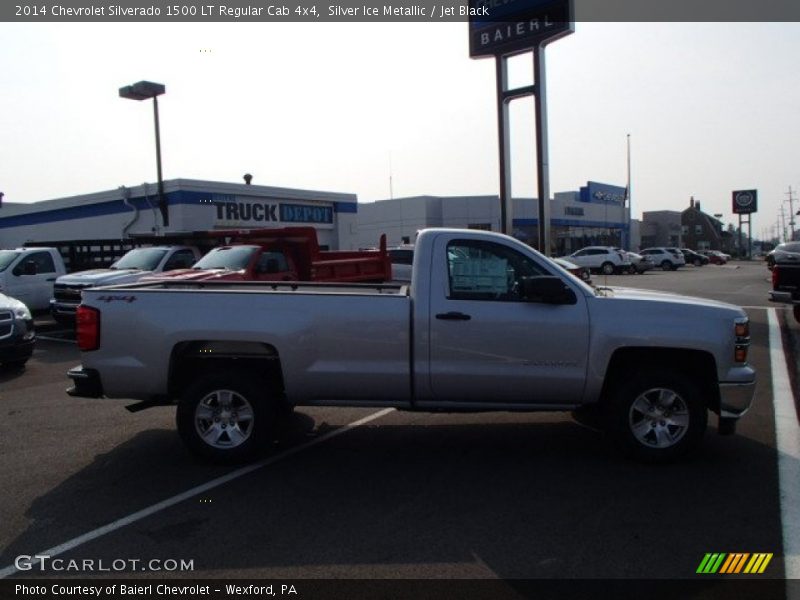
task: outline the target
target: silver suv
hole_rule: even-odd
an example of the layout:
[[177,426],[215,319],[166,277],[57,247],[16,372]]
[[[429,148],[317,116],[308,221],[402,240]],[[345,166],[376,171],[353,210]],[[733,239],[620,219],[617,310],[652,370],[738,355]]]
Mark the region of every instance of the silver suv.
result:
[[682,252],[678,248],[658,247],[644,249],[640,251],[641,255],[649,257],[656,266],[660,266],[664,271],[672,270],[676,270],[680,267],[685,265],[685,259]]
[[608,275],[621,272],[626,272],[630,269],[631,265],[630,261],[624,252],[610,247],[600,246],[589,246],[575,252],[563,258],[578,265]]

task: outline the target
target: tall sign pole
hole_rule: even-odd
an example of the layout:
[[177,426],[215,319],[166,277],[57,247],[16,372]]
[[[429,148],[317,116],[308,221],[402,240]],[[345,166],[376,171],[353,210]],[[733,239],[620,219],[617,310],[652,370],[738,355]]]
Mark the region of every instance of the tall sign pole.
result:
[[632,217],[631,175],[631,135],[627,133],[627,177],[625,195],[623,202],[623,218],[627,224],[627,231],[625,235],[625,241],[622,248],[629,251],[632,250],[632,233],[631,229]]
[[536,135],[537,170],[538,228],[539,251],[548,256],[551,254],[550,224],[549,156],[548,148],[546,95],[545,74],[545,52],[544,43],[533,49],[535,93],[534,92]]
[[[502,233],[513,234],[513,215],[511,197],[510,137],[509,105],[512,100],[529,96],[535,98],[538,211],[538,248],[547,255],[550,251],[549,203],[549,176],[544,49],[545,45],[574,31],[572,0],[515,0],[511,2],[499,3],[494,0],[469,0],[470,15],[469,27],[470,58],[494,57],[496,64],[496,82],[501,215]],[[507,60],[512,56],[533,51],[534,85],[508,90]]]
[[[747,257],[750,258],[752,254],[752,236],[751,215],[757,211],[757,190],[740,190],[732,192],[732,210],[734,214],[738,214],[739,220],[739,253],[741,258],[742,250],[742,226],[744,222],[748,225],[748,242]],[[747,217],[743,221],[743,215]]]

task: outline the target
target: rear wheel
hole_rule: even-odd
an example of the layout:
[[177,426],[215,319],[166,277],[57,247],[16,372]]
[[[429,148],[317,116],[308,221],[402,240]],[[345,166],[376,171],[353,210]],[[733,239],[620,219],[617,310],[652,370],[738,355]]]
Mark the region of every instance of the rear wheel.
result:
[[698,258],[699,259],[695,259],[694,264],[697,267],[699,267],[703,266],[703,262],[702,260]]
[[176,416],[177,427],[183,441],[193,453],[217,462],[242,462],[254,458],[266,445],[274,431],[275,421],[275,408],[268,395],[266,383],[261,379],[242,371],[213,372],[203,377],[185,391],[178,405]]
[[609,399],[608,416],[609,427],[618,444],[625,453],[639,460],[647,462],[667,462],[687,455],[696,450],[706,430],[708,416],[702,393],[694,380],[682,374],[659,369],[645,369],[619,383],[612,391]]

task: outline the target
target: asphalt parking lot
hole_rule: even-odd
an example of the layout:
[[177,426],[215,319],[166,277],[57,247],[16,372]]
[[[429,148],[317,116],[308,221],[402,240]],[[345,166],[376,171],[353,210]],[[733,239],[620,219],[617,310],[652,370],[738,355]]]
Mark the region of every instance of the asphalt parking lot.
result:
[[[659,580],[692,579],[706,553],[772,553],[774,557],[760,579],[779,581],[769,597],[792,597],[782,582],[796,565],[797,524],[787,523],[785,477],[798,473],[798,457],[780,448],[776,426],[776,394],[797,411],[797,396],[784,381],[773,379],[776,347],[796,382],[798,326],[784,308],[768,303],[769,275],[763,264],[745,263],[639,275],[593,276],[595,285],[621,285],[688,293],[744,305],[753,322],[750,360],[759,373],[756,401],[734,436],[718,436],[712,418],[702,454],[689,461],[657,468],[623,460],[601,435],[558,413],[522,414],[433,415],[364,409],[299,408],[268,459],[244,470],[198,463],[188,455],[174,429],[174,409],[160,408],[129,414],[121,401],[72,399],[65,394],[67,369],[80,362],[78,350],[54,324],[40,323],[42,338],[25,372],[0,372],[0,447],[4,493],[0,497],[0,568],[4,577],[152,577],[272,580],[346,579]],[[19,556],[56,553],[63,560],[92,561],[93,569],[74,572],[36,566],[19,569]],[[778,425],[798,437],[797,412],[793,422]],[[192,569],[164,569],[169,563],[191,562]],[[98,564],[114,565],[122,569],[97,570]]]

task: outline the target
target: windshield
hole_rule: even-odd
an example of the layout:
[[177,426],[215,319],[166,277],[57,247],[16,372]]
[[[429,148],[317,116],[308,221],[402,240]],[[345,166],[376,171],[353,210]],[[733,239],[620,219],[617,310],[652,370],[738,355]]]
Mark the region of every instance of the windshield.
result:
[[245,269],[249,263],[254,253],[258,250],[258,246],[234,246],[228,247],[214,248],[191,268],[204,270],[209,269],[217,269],[238,270]]
[[0,250],[0,272],[4,271],[14,260],[20,253],[15,251],[9,250]]
[[111,269],[119,270],[124,269],[133,269],[149,271],[155,270],[159,263],[168,250],[161,248],[141,248],[132,250],[127,253],[119,260],[110,266]]

